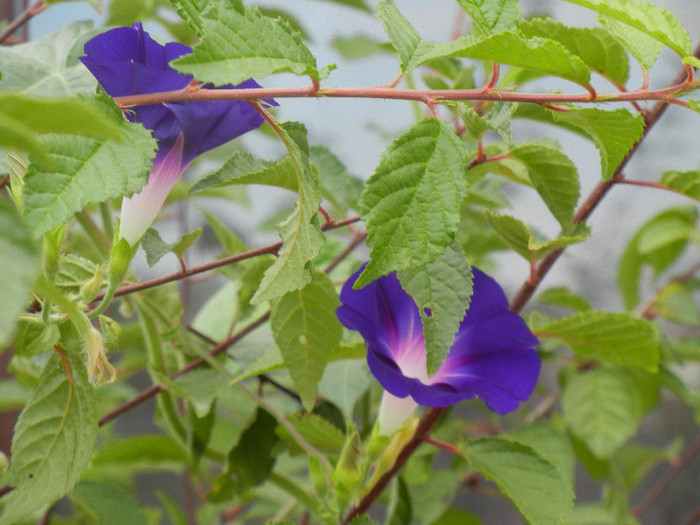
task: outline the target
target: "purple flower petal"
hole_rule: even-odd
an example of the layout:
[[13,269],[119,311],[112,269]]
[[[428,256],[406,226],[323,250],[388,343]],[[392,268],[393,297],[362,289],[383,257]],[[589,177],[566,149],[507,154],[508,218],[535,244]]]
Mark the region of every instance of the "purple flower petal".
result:
[[371,371],[386,390],[393,395],[402,398],[409,395],[419,404],[429,406],[445,406],[474,397],[480,397],[492,411],[502,414],[513,410],[532,393],[539,374],[540,361],[535,349],[538,341],[519,316],[508,309],[507,299],[498,283],[474,267],[474,291],[470,305],[445,362],[435,376],[427,377],[425,348],[419,312],[413,300],[401,287],[395,273],[385,276],[356,291],[352,288],[362,268],[347,281],[340,294],[341,305],[336,312],[343,326],[360,332],[367,344],[367,359]]

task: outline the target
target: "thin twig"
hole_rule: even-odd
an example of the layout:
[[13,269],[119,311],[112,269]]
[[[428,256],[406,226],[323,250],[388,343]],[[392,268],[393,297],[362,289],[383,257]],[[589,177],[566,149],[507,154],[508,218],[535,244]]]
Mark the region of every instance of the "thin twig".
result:
[[0,44],[4,43],[15,31],[25,24],[32,18],[46,9],[47,6],[43,0],[39,0],[30,6],[17,18],[6,27],[0,34]]

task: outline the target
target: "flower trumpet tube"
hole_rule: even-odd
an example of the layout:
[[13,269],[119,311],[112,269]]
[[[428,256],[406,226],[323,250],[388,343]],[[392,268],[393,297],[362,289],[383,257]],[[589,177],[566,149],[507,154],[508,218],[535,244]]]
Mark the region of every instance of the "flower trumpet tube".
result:
[[516,409],[519,403],[528,399],[535,387],[540,372],[540,359],[535,349],[538,341],[521,318],[509,310],[506,296],[496,281],[476,268],[472,268],[474,276],[471,302],[444,363],[434,375],[429,377],[426,368],[426,352],[419,310],[412,298],[403,290],[395,273],[385,276],[356,291],[353,286],[362,270],[355,273],[343,286],[340,296],[341,305],[337,310],[338,319],[347,328],[359,332],[366,341],[369,368],[385,390],[378,420],[380,434],[391,435],[404,423],[418,405],[441,407],[450,405],[465,399],[480,398],[492,412],[504,414]]
[[[141,123],[152,132],[158,143],[158,152],[153,162],[154,169],[141,192],[123,200],[119,236],[135,247],[158,214],[169,192],[185,170],[196,157],[262,125],[263,119],[255,109],[245,101],[193,101],[147,105],[127,109],[124,114],[131,121]],[[174,59],[192,52],[191,48],[175,42],[162,45],[153,40],[139,22],[132,26],[112,29],[89,40],[84,46],[85,56],[79,58],[109,95],[113,97],[188,89],[194,85],[193,77],[176,71],[168,64]],[[236,86],[228,85],[220,88],[256,88],[261,86],[251,79]],[[277,105],[273,100],[267,100],[270,105]],[[208,89],[214,86],[204,85]]]

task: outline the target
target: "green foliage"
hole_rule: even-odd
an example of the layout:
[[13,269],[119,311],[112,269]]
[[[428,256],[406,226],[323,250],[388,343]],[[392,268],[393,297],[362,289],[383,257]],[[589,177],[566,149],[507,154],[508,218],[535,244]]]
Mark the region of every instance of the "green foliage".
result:
[[18,420],[13,437],[12,458],[9,473],[10,485],[15,489],[3,499],[5,505],[0,521],[4,525],[14,524],[29,517],[44,506],[52,503],[70,491],[89,464],[97,436],[96,399],[93,387],[89,384],[85,367],[79,359],[68,355],[54,355],[46,364],[40,381],[27,402]]
[[317,385],[323,375],[323,371],[334,346],[340,342],[342,328],[335,314],[335,310],[340,304],[331,281],[325,274],[316,273],[313,280],[302,289],[288,293],[273,304],[271,315],[271,323],[274,336],[298,392],[306,409],[311,410],[315,404]]
[[458,0],[459,4],[470,16],[476,25],[486,34],[491,34],[516,29],[518,23],[520,19],[521,7],[518,0]]
[[372,248],[371,260],[355,285],[360,287],[375,279],[392,271],[418,267],[432,261],[450,244],[459,219],[459,206],[467,191],[465,176],[466,162],[464,151],[453,130],[443,123],[433,119],[427,119],[419,122],[390,145],[375,172],[368,182],[360,202],[361,214],[367,222],[368,243]]
[[658,184],[672,189],[695,200],[700,201],[700,172],[696,171],[680,172],[672,170],[664,172]]
[[169,244],[162,240],[156,229],[149,228],[144,236],[142,240],[142,245],[146,254],[148,265],[152,266],[158,262],[164,255],[171,252],[175,254],[178,258],[182,258],[185,251],[198,239],[203,231],[199,228],[184,235],[175,243]]

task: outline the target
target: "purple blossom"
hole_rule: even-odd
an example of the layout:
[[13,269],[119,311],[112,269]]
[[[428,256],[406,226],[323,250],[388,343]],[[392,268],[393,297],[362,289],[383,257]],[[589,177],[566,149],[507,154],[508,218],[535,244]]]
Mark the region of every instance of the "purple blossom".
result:
[[[428,406],[445,406],[476,397],[481,398],[490,410],[503,415],[517,408],[519,402],[527,400],[536,384],[540,368],[540,360],[535,350],[538,341],[518,315],[509,310],[506,296],[495,280],[473,267],[474,289],[470,304],[446,359],[436,374],[429,378],[426,371],[426,353],[419,310],[411,297],[403,290],[395,273],[383,277],[358,290],[352,288],[362,269],[353,275],[345,284],[340,295],[341,306],[336,311],[343,326],[361,333],[366,342],[368,363],[371,371],[387,392],[396,398],[411,398],[418,404]],[[395,409],[399,402],[395,399],[390,402]]]
[[[195,101],[155,104],[130,108],[125,111],[126,118],[134,122],[139,122],[152,131],[158,142],[158,150],[149,182],[139,194],[123,201],[120,235],[132,245],[136,244],[159,212],[168,194],[183,172],[196,157],[262,125],[263,119],[255,109],[244,101]],[[193,51],[188,47],[175,42],[162,45],[153,40],[139,22],[130,27],[115,28],[93,38],[84,45],[85,56],[79,58],[96,78],[108,94],[113,97],[171,91],[184,89],[193,81],[193,77],[176,72],[169,64],[172,60]],[[245,88],[260,88],[252,78],[236,86],[228,85],[218,89]],[[277,105],[273,100],[267,100],[268,104]]]

